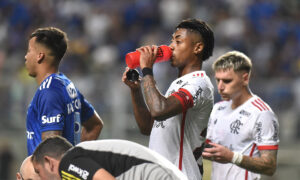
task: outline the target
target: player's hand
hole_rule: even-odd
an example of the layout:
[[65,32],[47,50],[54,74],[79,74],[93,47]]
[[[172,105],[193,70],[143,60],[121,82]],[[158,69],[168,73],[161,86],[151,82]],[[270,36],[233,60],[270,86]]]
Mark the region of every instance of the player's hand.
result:
[[221,163],[227,163],[231,162],[233,156],[233,152],[224,146],[214,143],[210,142],[209,145],[213,146],[210,148],[205,148],[202,154],[203,158],[206,159],[213,161],[215,161]]
[[155,61],[158,49],[158,47],[154,45],[150,46],[144,46],[137,49],[141,54],[140,55],[140,65],[141,69],[146,68],[144,67],[153,68],[153,65]]
[[141,78],[140,76],[139,79],[136,81],[132,81],[128,80],[126,74],[129,70],[130,70],[127,66],[124,72],[122,77],[122,81],[133,90],[140,88],[140,84]]

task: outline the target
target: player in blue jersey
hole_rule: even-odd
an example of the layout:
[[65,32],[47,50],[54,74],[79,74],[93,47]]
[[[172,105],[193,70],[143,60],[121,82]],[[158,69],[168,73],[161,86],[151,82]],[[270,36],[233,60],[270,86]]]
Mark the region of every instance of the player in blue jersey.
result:
[[66,33],[57,28],[51,27],[41,28],[36,30],[30,35],[27,53],[25,57],[25,64],[30,76],[35,78],[39,86],[28,108],[26,125],[27,127],[27,143],[28,155],[31,155],[41,141],[52,135],[61,135],[74,145],[81,141],[97,139],[103,126],[103,122],[93,107],[84,97],[69,79],[63,74],[58,71],[60,62],[66,51],[67,47],[67,38]]

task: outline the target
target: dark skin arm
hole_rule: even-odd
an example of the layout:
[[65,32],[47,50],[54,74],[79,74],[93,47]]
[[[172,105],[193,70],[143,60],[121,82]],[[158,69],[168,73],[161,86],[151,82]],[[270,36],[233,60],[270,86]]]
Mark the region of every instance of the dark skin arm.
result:
[[[179,100],[172,96],[165,98],[159,91],[155,85],[155,81],[153,76],[148,75],[143,78],[143,85],[145,100],[144,99],[140,85],[141,78],[137,81],[133,82],[129,81],[126,77],[126,73],[129,69],[127,68],[123,75],[122,80],[126,85],[130,87],[131,91],[132,102],[134,111],[135,118],[142,134],[149,135],[151,131],[154,119],[159,120],[164,120],[182,112],[182,107]],[[140,61],[140,67],[142,68],[146,67],[153,68],[153,64],[157,53],[157,47],[153,45],[153,52],[151,46],[145,46],[147,47],[142,47],[137,50],[141,52]]]
[[134,82],[130,81],[126,78],[126,74],[129,69],[128,66],[123,74],[122,79],[122,80],[126,85],[130,87],[131,93],[131,97],[133,108],[135,118],[138,125],[141,133],[145,135],[150,135],[152,127],[154,120],[151,116],[151,115],[145,103],[140,85],[140,78],[139,80]]
[[[243,160],[239,166],[240,167],[245,169],[256,173],[263,174],[271,176],[275,173],[277,164],[277,150],[260,150],[260,156],[258,157],[243,156]],[[233,152],[227,148],[221,145],[213,143],[208,143],[214,147],[212,148],[205,148],[203,154],[202,152],[202,156],[206,159],[212,160],[221,163],[231,163],[231,161],[233,156]]]
[[94,140],[98,139],[98,138],[103,127],[103,122],[102,120],[96,111],[94,111],[94,115],[88,119],[88,120],[83,123],[82,124],[81,141]]
[[[162,95],[156,87],[154,77],[150,75],[146,75],[143,79],[143,86],[146,103],[148,106],[151,115],[154,119],[159,120],[164,120],[170,117],[177,115],[177,114],[182,113],[182,106],[179,100],[173,96],[170,96],[167,98]],[[140,65],[141,69],[145,68],[145,67],[153,69],[153,65],[156,58],[157,50],[157,46],[145,46],[140,48],[137,50],[141,53],[140,58]]]

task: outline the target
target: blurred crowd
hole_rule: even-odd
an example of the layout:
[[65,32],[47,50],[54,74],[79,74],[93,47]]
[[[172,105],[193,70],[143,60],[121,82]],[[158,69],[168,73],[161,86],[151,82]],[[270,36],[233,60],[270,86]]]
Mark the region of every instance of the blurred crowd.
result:
[[[210,66],[214,59],[228,50],[239,50],[245,53],[253,60],[254,68],[253,77],[250,85],[255,92],[268,102],[279,117],[279,123],[284,122],[282,128],[294,128],[288,132],[282,132],[288,138],[300,139],[300,125],[298,121],[300,105],[300,44],[300,1],[296,0],[47,0],[0,0],[0,118],[1,140],[12,132],[18,132],[21,139],[25,141],[25,127],[26,109],[36,89],[35,81],[27,75],[24,65],[28,37],[33,30],[39,27],[54,26],[67,32],[69,40],[69,49],[62,63],[60,70],[70,77],[78,87],[92,103],[103,118],[107,130],[102,137],[112,138],[128,137],[136,123],[132,118],[131,105],[129,99],[129,93],[122,84],[121,76],[126,66],[124,58],[126,53],[133,51],[139,46],[148,44],[169,44],[175,26],[182,20],[188,18],[198,18],[208,22],[214,31],[216,40],[214,54],[209,61],[204,63],[205,70],[211,75]],[[154,70],[158,85],[163,94],[176,73],[166,64],[156,65]],[[123,125],[129,127],[124,129]]]

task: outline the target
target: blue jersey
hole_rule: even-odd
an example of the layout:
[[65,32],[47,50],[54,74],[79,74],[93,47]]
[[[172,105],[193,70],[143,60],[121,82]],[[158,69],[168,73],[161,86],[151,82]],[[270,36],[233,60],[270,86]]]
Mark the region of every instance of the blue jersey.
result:
[[66,138],[69,142],[75,145],[80,142],[81,128],[81,124],[88,119],[94,114],[94,108],[87,102],[83,96],[70,80],[63,74],[59,73],[60,74],[52,74],[45,79],[40,85],[37,90],[29,106],[27,113],[27,119],[26,123],[27,131],[27,143],[28,155],[31,155],[42,140],[42,132],[49,131],[62,131],[62,136]]

